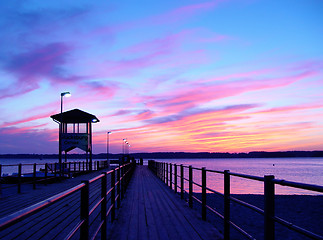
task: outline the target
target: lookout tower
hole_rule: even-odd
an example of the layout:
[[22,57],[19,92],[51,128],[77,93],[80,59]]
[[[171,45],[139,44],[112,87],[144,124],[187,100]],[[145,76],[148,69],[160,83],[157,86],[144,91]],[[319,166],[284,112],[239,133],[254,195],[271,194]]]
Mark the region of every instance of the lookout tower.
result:
[[92,171],[92,123],[100,122],[96,116],[83,111],[78,109],[74,109],[69,111],[68,111],[57,114],[51,116],[52,119],[59,124],[59,163],[62,167],[62,152],[65,151],[65,162],[66,160],[66,153],[76,148],[80,148],[86,152],[86,160],[88,164],[88,153],[89,155],[89,170]]

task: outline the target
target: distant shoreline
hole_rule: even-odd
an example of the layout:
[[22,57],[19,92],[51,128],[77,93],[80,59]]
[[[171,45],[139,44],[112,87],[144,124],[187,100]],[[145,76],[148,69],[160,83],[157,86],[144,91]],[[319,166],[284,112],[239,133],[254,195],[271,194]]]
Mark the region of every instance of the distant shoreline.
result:
[[[195,159],[202,158],[262,158],[286,158],[323,157],[323,151],[292,151],[276,152],[254,151],[256,152],[242,153],[237,153],[203,152],[189,153],[191,152],[163,152],[141,153],[136,153],[130,154],[133,158],[154,159],[187,159],[191,158]],[[42,159],[57,159],[59,154],[0,154],[0,158],[15,159],[33,159],[37,158]],[[84,158],[87,156],[84,154],[68,154],[68,159],[77,159]],[[93,159],[105,159],[108,155],[105,153],[98,154],[93,154]],[[122,154],[109,154],[109,159],[114,159],[122,157]]]

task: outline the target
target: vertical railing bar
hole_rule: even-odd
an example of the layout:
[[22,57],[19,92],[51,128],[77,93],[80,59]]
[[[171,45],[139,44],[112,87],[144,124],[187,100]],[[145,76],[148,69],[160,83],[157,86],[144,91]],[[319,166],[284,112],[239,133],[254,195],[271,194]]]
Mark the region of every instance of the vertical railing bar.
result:
[[169,186],[172,190],[172,163],[168,164],[170,165],[170,177]]
[[118,184],[117,185],[117,193],[118,197],[117,202],[117,208],[120,208],[121,201],[120,196],[120,192],[121,188],[120,183],[121,183],[120,176],[120,165],[119,168],[117,170],[117,180]]
[[112,205],[111,212],[111,222],[113,222],[115,218],[115,186],[116,188],[115,183],[115,169],[113,169],[113,171],[111,173],[111,189],[112,187],[111,196],[111,207]]
[[101,204],[101,221],[103,221],[103,224],[101,230],[101,240],[103,240],[107,239],[107,223],[106,219],[107,205],[107,173],[105,172],[103,172],[104,176],[101,179],[101,198],[103,198],[103,200]]
[[83,188],[82,186],[81,193],[81,211],[80,215],[81,217],[81,221],[84,221],[82,225],[81,224],[80,235],[80,239],[83,240],[88,240],[89,238],[89,181],[87,180],[81,182],[85,184]]
[[37,166],[36,168],[36,163],[34,163],[33,166],[33,189],[36,189],[36,170]]
[[192,208],[193,206],[193,176],[192,165],[190,165],[189,168],[189,207]]
[[48,169],[48,165],[49,164],[45,163],[45,185],[47,185]]
[[230,175],[229,170],[225,170],[224,173],[224,239],[226,240],[230,239]]
[[272,180],[274,179],[274,175],[265,175],[264,178],[264,228],[264,232],[265,240],[274,240],[275,236],[275,223],[274,219],[275,213],[275,185]]
[[202,169],[202,219],[205,220],[206,220],[206,170],[204,166]]
[[182,163],[180,166],[180,170],[181,174],[180,172],[181,178],[181,199],[184,199],[184,168]]
[[165,182],[167,186],[168,184],[168,163],[166,163],[165,167],[166,169],[166,173],[165,171],[166,177],[166,182]]
[[21,181],[22,169],[22,165],[21,162],[18,166],[18,193],[21,193]]
[[177,166],[178,165],[174,164],[174,190],[176,194],[177,192]]

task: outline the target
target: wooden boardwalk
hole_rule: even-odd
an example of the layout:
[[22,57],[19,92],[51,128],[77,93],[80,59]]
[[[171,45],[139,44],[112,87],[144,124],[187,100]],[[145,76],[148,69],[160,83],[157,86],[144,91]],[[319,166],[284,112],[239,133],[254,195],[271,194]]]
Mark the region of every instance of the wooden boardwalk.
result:
[[184,239],[188,240],[209,239],[222,239],[221,235],[216,228],[209,223],[202,220],[199,214],[193,210],[162,182],[149,170],[147,166],[137,166],[136,170],[128,187],[125,197],[122,202],[117,216],[117,220],[113,223],[111,232],[108,239],[121,240],[175,240]]

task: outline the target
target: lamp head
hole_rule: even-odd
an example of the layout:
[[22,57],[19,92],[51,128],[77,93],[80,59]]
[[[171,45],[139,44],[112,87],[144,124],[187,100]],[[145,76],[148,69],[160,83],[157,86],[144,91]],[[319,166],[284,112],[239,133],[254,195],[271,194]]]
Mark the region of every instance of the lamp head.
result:
[[71,93],[69,92],[62,92],[61,95],[61,97],[65,96],[66,97],[70,97],[71,95]]

